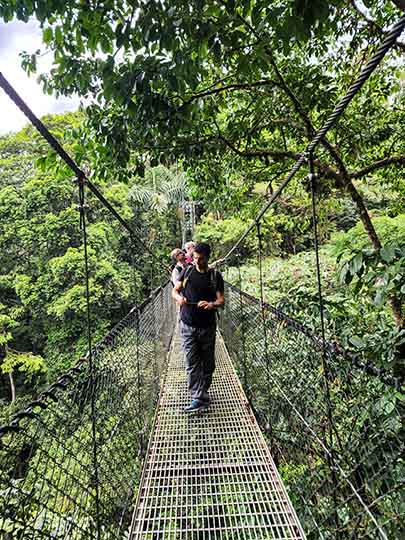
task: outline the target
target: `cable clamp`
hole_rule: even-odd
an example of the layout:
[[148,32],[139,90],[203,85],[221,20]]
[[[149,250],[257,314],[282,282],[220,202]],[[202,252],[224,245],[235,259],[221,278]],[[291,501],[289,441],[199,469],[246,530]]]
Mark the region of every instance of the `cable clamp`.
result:
[[84,184],[87,182],[87,178],[85,172],[81,170],[80,171],[76,177],[73,181],[74,182],[78,183],[83,185]]

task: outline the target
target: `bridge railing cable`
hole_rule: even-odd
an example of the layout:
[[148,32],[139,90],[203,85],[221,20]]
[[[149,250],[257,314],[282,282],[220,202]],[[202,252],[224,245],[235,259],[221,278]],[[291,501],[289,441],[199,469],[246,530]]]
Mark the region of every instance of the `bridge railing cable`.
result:
[[[243,283],[239,267],[239,288],[228,283],[226,287],[227,304],[221,324],[224,337],[238,370],[253,408],[265,431],[301,521],[309,538],[330,538],[334,540],[380,538],[401,538],[401,507],[400,496],[404,483],[400,472],[404,445],[400,436],[401,416],[398,405],[399,381],[387,373],[326,339],[318,241],[315,180],[312,159],[314,151],[376,68],[405,27],[404,16],[392,28],[347,93],[339,102],[322,127],[314,136],[278,188],[237,241],[218,263],[223,264],[238,260],[246,238],[257,230],[260,256],[259,265],[260,299],[253,298],[241,290]],[[304,325],[264,302],[261,256],[263,249],[260,227],[263,217],[302,167],[308,160],[310,166],[315,256],[321,335],[317,336]]]
[[[342,350],[338,351],[333,344],[323,340],[302,324],[287,316],[278,309],[251,296],[230,283],[226,283],[226,308],[220,322],[225,342],[246,389],[249,399],[263,429],[267,435],[271,450],[308,538],[353,539],[401,539],[401,493],[405,485],[401,473],[404,443],[401,437],[401,414],[395,397],[398,390],[377,376],[371,377],[366,365],[362,368],[346,359]],[[329,404],[325,398],[324,361],[328,364]],[[263,312],[265,313],[266,341],[262,330]],[[330,422],[330,406],[333,410],[333,423]]]
[[89,354],[64,373],[25,408],[14,416],[8,424],[0,428],[0,534],[1,538],[88,539],[106,538],[117,539],[123,537],[130,523],[130,516],[135,498],[145,447],[152,424],[160,386],[160,379],[164,371],[165,351],[170,340],[169,330],[173,328],[176,313],[170,296],[172,287],[168,284],[155,290],[141,305],[137,306],[104,337],[92,350],[92,366],[89,361]]
[[0,428],[0,462],[2,473],[0,484],[0,532],[2,537],[80,538],[121,538],[129,524],[129,515],[136,491],[141,466],[160,388],[160,379],[164,371],[164,349],[170,336],[165,334],[173,329],[175,312],[170,298],[171,286],[159,287],[139,306],[135,307],[100,343],[93,347],[95,316],[91,311],[93,270],[90,266],[87,210],[96,199],[122,227],[127,234],[124,244],[129,240],[128,261],[132,267],[136,282],[136,270],[144,274],[145,256],[154,275],[144,277],[143,286],[150,290],[155,282],[167,276],[167,268],[142,238],[141,232],[121,215],[71,158],[0,73],[0,85],[70,168],[77,179],[84,266],[88,353],[77,365],[68,371],[23,410],[17,413],[8,424]]

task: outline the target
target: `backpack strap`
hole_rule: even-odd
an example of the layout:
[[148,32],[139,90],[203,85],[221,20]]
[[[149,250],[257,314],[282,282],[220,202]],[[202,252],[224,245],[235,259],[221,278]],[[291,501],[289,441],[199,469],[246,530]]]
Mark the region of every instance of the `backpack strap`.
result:
[[[217,270],[214,268],[209,268],[208,272],[209,274],[210,280],[210,284],[216,292],[217,288]],[[186,268],[185,274],[183,280],[183,289],[185,288],[188,281],[192,273],[195,269],[195,265],[191,265]]]
[[[218,280],[217,281],[218,271],[215,269],[217,268],[210,268],[209,270],[211,286],[212,286],[216,294],[217,290]],[[219,321],[220,317],[219,309],[215,309],[216,317]]]
[[182,286],[184,290],[185,288],[190,276],[195,268],[194,265],[191,265],[187,267],[185,273],[183,280],[183,284]]
[[215,291],[216,293],[217,287],[217,272],[215,268],[210,268],[209,271],[211,285]]

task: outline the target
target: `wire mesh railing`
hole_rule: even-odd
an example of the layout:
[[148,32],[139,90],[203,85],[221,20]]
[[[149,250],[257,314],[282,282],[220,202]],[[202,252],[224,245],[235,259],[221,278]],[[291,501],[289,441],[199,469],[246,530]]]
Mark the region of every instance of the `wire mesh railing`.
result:
[[221,325],[224,338],[247,394],[262,427],[266,433],[273,454],[300,520],[309,539],[402,539],[404,507],[401,500],[404,484],[403,439],[401,435],[401,412],[398,405],[399,390],[371,372],[369,366],[361,367],[331,344],[326,344],[325,351],[328,370],[330,404],[327,401],[322,356],[322,341],[301,324],[286,316],[282,312],[226,283],[226,305]]
[[[128,314],[93,350],[93,377],[90,372],[88,357],[83,358],[64,374],[25,409],[15,415],[10,423],[0,429],[0,537],[5,540],[17,538],[88,539],[98,538],[109,539],[122,538],[130,525],[132,505],[136,497],[141,468],[149,434],[151,430],[165,362],[165,351],[169,343],[176,313],[171,297],[171,285],[155,289],[150,297]],[[91,404],[94,400],[94,418]],[[97,453],[94,461],[94,447]]]
[[131,540],[269,540],[304,540],[303,532],[274,465],[268,446],[252,413],[221,337],[216,337],[216,366],[210,391],[211,401],[210,408],[199,414],[191,416],[184,414],[184,406],[189,403],[189,394],[186,383],[185,362],[181,349],[181,337],[178,327],[172,341],[165,384],[160,397],[154,430],[150,441],[137,503],[134,514]]

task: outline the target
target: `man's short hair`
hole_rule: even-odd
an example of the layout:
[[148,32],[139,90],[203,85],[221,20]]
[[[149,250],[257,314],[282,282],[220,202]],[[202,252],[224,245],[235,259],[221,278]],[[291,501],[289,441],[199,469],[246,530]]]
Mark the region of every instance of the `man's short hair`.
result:
[[196,252],[200,254],[202,254],[208,258],[210,258],[209,257],[211,253],[211,248],[209,244],[205,243],[201,242],[203,243],[197,243],[194,249],[194,252]]
[[177,257],[180,253],[184,253],[182,252],[184,251],[179,248],[174,248],[176,249],[172,250],[171,255],[172,260],[174,260],[175,261]]

